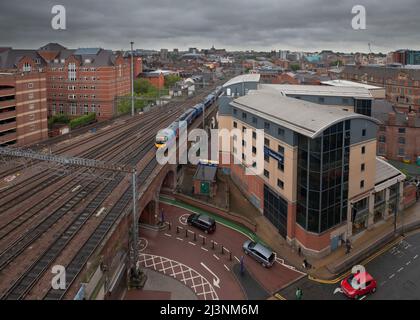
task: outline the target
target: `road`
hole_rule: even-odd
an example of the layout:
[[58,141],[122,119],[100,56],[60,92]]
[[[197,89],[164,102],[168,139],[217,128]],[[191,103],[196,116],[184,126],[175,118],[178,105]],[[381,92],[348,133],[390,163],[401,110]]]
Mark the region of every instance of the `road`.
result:
[[[397,243],[382,254],[365,265],[366,270],[376,279],[378,286],[377,292],[373,294],[362,297],[360,299],[377,300],[420,300],[420,231],[407,235],[405,239]],[[340,286],[339,281],[335,284],[323,284],[310,280],[306,277],[280,291],[280,295],[287,299],[295,299],[295,293],[298,286],[303,290],[303,299],[311,299],[320,300],[328,299],[332,300],[341,299],[346,299],[343,294],[337,292],[334,294],[335,289]]]
[[[194,291],[199,299],[213,300],[232,299],[238,300],[247,299],[265,299],[284,286],[302,276],[302,274],[289,268],[279,259],[272,268],[266,269],[249,257],[243,254],[242,247],[243,242],[248,239],[246,235],[218,223],[214,234],[208,235],[193,227],[187,226],[186,219],[190,212],[178,207],[160,204],[164,211],[166,221],[172,224],[171,230],[167,230],[158,232],[141,228],[139,232],[141,237],[140,258],[143,267],[147,267],[176,278]],[[241,275],[239,262],[244,255],[245,274]],[[224,249],[222,254],[222,244]]]

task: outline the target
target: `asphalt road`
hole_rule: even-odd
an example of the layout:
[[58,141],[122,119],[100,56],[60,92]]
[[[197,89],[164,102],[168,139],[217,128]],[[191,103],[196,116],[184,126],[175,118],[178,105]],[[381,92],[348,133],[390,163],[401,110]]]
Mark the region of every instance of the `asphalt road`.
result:
[[[420,300],[420,231],[409,235],[403,240],[392,247],[385,252],[368,263],[364,266],[368,272],[376,279],[378,286],[376,293],[361,297],[361,299],[374,300]],[[311,280],[306,277],[279,292],[285,299],[295,299],[295,292],[298,287],[302,289],[303,293],[303,299],[323,300],[327,299],[331,300],[344,299],[348,299],[336,289],[340,287],[340,283],[332,284],[322,284]]]

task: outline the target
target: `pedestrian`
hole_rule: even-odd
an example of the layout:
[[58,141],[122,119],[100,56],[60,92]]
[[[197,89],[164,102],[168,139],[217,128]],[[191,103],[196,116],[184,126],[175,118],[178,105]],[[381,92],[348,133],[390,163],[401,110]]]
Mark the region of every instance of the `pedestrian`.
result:
[[296,298],[297,300],[301,300],[303,295],[303,294],[302,290],[298,287],[296,291]]
[[310,263],[306,260],[306,257],[303,261],[302,266],[303,264],[304,269],[306,269],[311,268],[311,267]]

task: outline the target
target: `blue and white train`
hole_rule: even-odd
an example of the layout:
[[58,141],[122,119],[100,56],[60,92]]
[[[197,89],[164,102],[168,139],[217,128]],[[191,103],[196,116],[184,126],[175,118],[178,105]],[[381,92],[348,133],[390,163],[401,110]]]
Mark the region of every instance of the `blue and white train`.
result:
[[222,91],[222,87],[220,86],[208,95],[208,96],[204,98],[203,102],[199,103],[191,108],[187,110],[176,120],[172,123],[166,128],[159,131],[156,137],[155,144],[156,148],[161,148],[173,142],[178,138],[179,134],[179,122],[184,121],[187,123],[187,126],[192,125],[193,121],[203,114],[217,99],[221,95]]

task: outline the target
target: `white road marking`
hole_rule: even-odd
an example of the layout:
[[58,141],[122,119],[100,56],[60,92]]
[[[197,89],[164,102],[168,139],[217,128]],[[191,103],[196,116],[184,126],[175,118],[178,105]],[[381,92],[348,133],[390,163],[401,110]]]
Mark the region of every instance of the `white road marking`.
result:
[[231,271],[230,270],[224,263],[224,267],[225,267],[227,271]]
[[203,247],[201,247],[202,250],[207,251],[209,250]]
[[407,267],[411,262],[412,261],[408,261],[406,264]]
[[207,271],[213,275],[213,285],[219,288],[220,290],[220,280],[218,276],[208,267],[202,262],[201,263],[201,264]]
[[392,279],[395,275],[396,274],[391,274],[393,275],[389,276],[389,279]]
[[139,252],[143,251],[144,250],[145,250],[148,245],[148,240],[144,238],[139,238],[138,247]]
[[187,242],[190,244],[194,246],[196,246],[196,244],[192,242]]
[[227,249],[225,248],[224,247],[224,251],[228,252],[229,253],[231,252]]
[[236,256],[235,255],[235,259],[239,262],[240,262],[239,258]]
[[405,267],[401,267],[401,268],[397,270],[397,272],[401,272],[404,268]]
[[213,254],[213,255],[217,260],[221,260],[220,259],[217,255]]
[[416,254],[413,259],[417,259],[418,255]]
[[183,214],[185,215],[181,215],[179,218],[179,222],[183,225],[187,225],[187,219],[189,215],[190,214]]
[[382,286],[388,281],[384,281],[382,282],[381,282],[380,286]]
[[362,297],[359,299],[362,300],[366,298],[366,295]]
[[172,235],[170,234],[164,233],[164,235],[168,237],[172,237]]
[[182,241],[183,241],[183,239],[178,237],[176,237],[177,240]]

